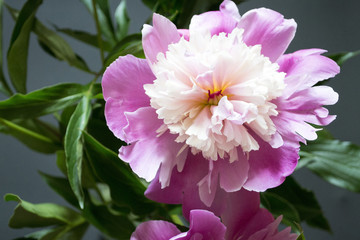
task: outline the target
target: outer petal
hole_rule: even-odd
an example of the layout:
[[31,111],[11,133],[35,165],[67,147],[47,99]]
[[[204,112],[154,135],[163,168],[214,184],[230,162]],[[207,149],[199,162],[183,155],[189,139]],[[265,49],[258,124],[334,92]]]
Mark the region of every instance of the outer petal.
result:
[[161,164],[165,164],[167,167],[161,167],[160,175],[162,176],[161,181],[163,187],[169,184],[172,168],[178,163],[182,162],[186,155],[178,154],[183,144],[176,143],[175,140],[176,136],[167,132],[163,133],[161,136],[157,136],[157,129],[159,129],[162,123],[162,121],[158,119],[154,109],[150,107],[139,108],[136,112],[126,114],[129,124],[124,130],[125,133],[132,142],[129,146],[122,147],[119,152],[119,157],[130,164],[131,168],[135,173],[149,181],[154,179],[159,169]]
[[126,55],[128,56],[120,57],[107,68],[102,79],[102,85],[104,97],[106,101],[105,114],[108,126],[115,136],[124,140],[126,139],[122,130],[128,123],[125,114],[127,112],[132,112],[139,108],[150,105],[150,101],[143,88],[144,83],[151,83],[155,78],[146,60],[136,58],[131,55]]
[[214,11],[206,12],[202,14],[193,16],[189,28],[190,32],[195,31],[200,31],[204,33],[210,32],[212,36],[218,34],[222,32],[229,33],[236,27],[240,19],[240,15],[237,7],[235,3],[229,0],[225,0],[220,6],[220,11]]
[[265,142],[258,138],[257,140],[260,146],[260,150],[256,151],[251,151],[249,154],[249,162],[250,166],[247,183],[244,184],[244,188],[251,191],[264,191],[271,188],[275,187],[279,185],[284,181],[286,176],[290,175],[294,170],[297,164],[299,157],[298,153],[299,149],[299,144],[287,141],[284,145],[276,149],[272,148],[269,144]]
[[219,218],[217,217],[211,212],[204,210],[192,210],[190,213],[190,228],[188,232],[187,232],[185,236],[172,238],[171,240],[190,240],[203,239],[224,240],[226,228],[221,222]]
[[[292,234],[290,233],[291,229],[290,227],[286,228],[280,232],[278,232],[278,227],[281,221],[282,217],[283,216],[279,216],[275,221],[273,221],[264,228],[252,234],[248,240],[257,240],[261,239],[266,240],[296,240],[298,236],[296,234]],[[261,220],[259,218],[259,216],[257,220]]]
[[181,233],[176,227],[174,224],[164,221],[149,221],[141,224],[137,227],[135,231],[132,235],[130,239],[131,240],[168,240],[172,237],[177,235]]
[[142,37],[143,47],[145,54],[146,58],[152,63],[156,62],[157,57],[158,53],[165,53],[168,49],[169,44],[178,42],[180,39],[180,35],[175,25],[171,21],[164,17],[158,14],[153,14],[153,26],[148,25],[144,24],[142,31]]
[[294,37],[297,25],[293,19],[289,20],[284,18],[281,14],[272,10],[264,8],[260,8],[249,11],[243,15],[237,27],[244,29],[244,42],[248,45],[253,45],[260,44],[262,48],[261,50],[263,55],[269,57],[272,62],[275,62],[285,51]]
[[333,77],[340,72],[340,67],[332,60],[326,57],[319,55],[327,51],[320,49],[307,49],[294,52],[294,53],[281,56],[277,62],[280,67],[279,71],[287,73],[286,74],[285,82],[287,86],[284,91],[284,98],[288,98],[297,91],[300,91],[308,88],[312,86],[318,82]]

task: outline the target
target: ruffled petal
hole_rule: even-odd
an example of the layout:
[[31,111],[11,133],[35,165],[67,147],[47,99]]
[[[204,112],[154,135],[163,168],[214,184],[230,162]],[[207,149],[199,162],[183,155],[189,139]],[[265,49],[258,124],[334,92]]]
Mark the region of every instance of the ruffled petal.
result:
[[136,58],[131,55],[127,55],[123,57],[120,57],[109,66],[105,72],[102,81],[103,94],[106,101],[105,110],[105,115],[108,126],[115,136],[123,140],[126,140],[122,129],[127,126],[128,122],[125,115],[126,112],[132,112],[144,106],[149,106],[150,102],[149,98],[145,93],[143,86],[146,83],[151,83],[155,78],[155,77],[150,69],[146,60]]
[[163,221],[149,221],[140,224],[132,235],[130,239],[131,240],[168,240],[174,236],[175,236],[181,233],[180,230],[177,229],[175,225],[169,222]]
[[178,42],[180,39],[180,35],[175,25],[169,20],[163,16],[157,14],[153,14],[153,26],[145,24],[142,30],[142,40],[144,52],[147,59],[152,63],[156,62],[158,53],[165,53],[168,49],[168,45],[174,43]]
[[249,154],[249,161],[250,167],[247,181],[244,185],[244,188],[250,191],[259,191],[261,192],[279,185],[285,180],[285,177],[290,175],[294,170],[297,164],[299,157],[298,153],[299,149],[299,144],[296,142],[290,142],[288,141],[284,142],[284,145],[278,148],[273,148],[267,143],[259,139],[260,151],[251,151]]
[[150,181],[154,179],[159,169],[161,164],[163,164],[168,167],[161,167],[160,171],[162,187],[169,185],[172,169],[177,163],[181,163],[187,156],[183,154],[178,154],[182,146],[182,144],[175,142],[176,136],[168,132],[162,133],[159,137],[157,131],[161,127],[162,121],[158,119],[155,111],[156,110],[150,107],[139,108],[136,112],[126,114],[129,124],[124,130],[125,133],[132,142],[129,146],[122,147],[119,152],[119,157],[124,161],[129,163],[133,171],[138,175],[148,181]]
[[243,15],[237,27],[244,29],[244,41],[247,45],[251,45],[251,46],[259,44],[261,45],[261,50],[262,54],[270,58],[271,61],[274,62],[283,54],[289,45],[293,38],[295,34],[297,25],[293,19],[286,19],[279,13],[275,11],[268,9],[264,8],[260,8],[249,11]]
[[213,35],[218,34],[222,32],[226,33],[230,33],[237,25],[240,19],[240,15],[237,7],[235,3],[229,0],[225,0],[220,6],[220,11],[214,11],[206,12],[202,14],[193,16],[189,27],[190,33],[194,31],[201,32],[205,34],[209,32]]

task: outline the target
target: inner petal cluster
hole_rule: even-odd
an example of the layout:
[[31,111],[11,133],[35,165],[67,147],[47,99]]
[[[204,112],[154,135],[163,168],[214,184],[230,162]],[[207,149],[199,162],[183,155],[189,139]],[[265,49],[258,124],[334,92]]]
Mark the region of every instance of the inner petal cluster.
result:
[[261,54],[261,45],[248,46],[243,42],[242,29],[235,28],[230,34],[223,33],[212,36],[208,34],[192,32],[188,41],[182,38],[179,42],[169,45],[168,52],[157,54],[157,61],[151,66],[156,79],[153,84],[146,84],[144,87],[151,100],[151,106],[157,110],[158,117],[164,121],[164,125],[159,131],[169,130],[173,134],[178,134],[176,141],[184,143],[185,147],[190,147],[193,154],[201,152],[205,158],[213,160],[220,158],[229,157],[230,162],[237,160],[239,153],[247,153],[260,147],[254,136],[255,134],[265,141],[270,142],[276,132],[276,128],[271,118],[277,115],[276,105],[270,102],[281,95],[285,86],[284,81],[285,73],[278,72],[279,66]]

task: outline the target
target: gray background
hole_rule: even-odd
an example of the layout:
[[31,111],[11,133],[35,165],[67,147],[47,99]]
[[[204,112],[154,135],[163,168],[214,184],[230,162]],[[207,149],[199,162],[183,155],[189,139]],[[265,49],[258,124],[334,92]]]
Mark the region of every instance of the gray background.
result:
[[[298,25],[297,33],[288,51],[289,52],[307,48],[321,48],[326,49],[331,53],[343,51],[352,51],[360,49],[360,2],[356,0],[251,0],[239,6],[241,14],[252,8],[263,7],[271,8],[280,12],[287,18],[294,18]],[[56,175],[61,175],[55,166],[55,155],[42,155],[28,149],[16,140],[10,136],[0,135],[1,156],[0,165],[0,196],[9,193],[19,194],[23,199],[33,203],[48,202],[66,203],[59,197],[45,184],[37,173],[38,170]],[[300,170],[294,174],[302,185],[314,191],[333,229],[333,235],[311,228],[304,225],[305,235],[308,240],[327,240],[360,239],[358,232],[360,228],[360,209],[358,205],[360,199],[360,195],[332,186],[306,170]],[[329,128],[336,137],[342,140],[348,140],[360,144],[359,125],[360,110],[359,103],[359,91],[360,57],[348,61],[342,68],[342,73],[329,83],[340,95],[340,100],[335,106],[329,107],[332,114],[338,114],[337,120]],[[28,85],[28,91],[61,82],[74,82],[85,83],[91,80],[91,76],[69,67],[64,63],[51,58],[40,49],[34,36],[32,36],[29,54]],[[86,30],[95,33],[95,26],[91,17],[80,1],[68,0],[46,0],[40,8],[37,15],[40,20],[46,23],[55,23],[61,27]],[[16,204],[12,202],[6,203],[0,200],[0,239],[12,239],[33,231],[32,229],[11,230],[6,226]],[[137,0],[128,0],[128,11],[132,20],[131,27],[131,32],[139,32],[143,23],[151,13]],[[74,40],[68,39],[75,50],[88,61],[89,66],[93,69],[99,69],[100,57],[98,50],[79,43]],[[7,50],[14,24],[8,13],[4,13],[4,45]],[[84,239],[97,239],[97,230],[91,229]],[[24,0],[7,1],[13,7],[19,8],[24,4]],[[114,10],[119,1],[111,0],[111,4]],[[0,99],[5,99],[1,94]]]

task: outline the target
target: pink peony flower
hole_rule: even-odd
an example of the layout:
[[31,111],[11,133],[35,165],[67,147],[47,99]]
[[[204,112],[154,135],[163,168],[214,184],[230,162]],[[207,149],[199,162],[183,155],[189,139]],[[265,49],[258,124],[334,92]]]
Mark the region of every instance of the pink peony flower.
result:
[[[295,240],[298,235],[290,233],[291,229],[289,227],[279,232],[278,227],[282,217],[280,216],[275,220],[271,214],[265,209],[259,208],[260,200],[258,192],[249,192],[245,190],[241,190],[234,193],[227,193],[223,192],[222,197],[224,207],[222,209],[216,208],[212,209],[221,215],[222,222],[211,212],[207,210],[190,210],[187,217],[190,221],[190,228],[188,232],[182,233],[171,223],[163,221],[151,221],[140,224],[133,234],[131,240],[151,240],[200,239],[227,240]],[[200,200],[198,204],[205,208],[207,208]]]
[[[251,10],[241,17],[234,2],[226,0],[220,5],[220,11],[207,12],[193,17],[188,30],[178,30],[172,22],[160,15],[154,13],[153,26],[143,25],[143,46],[146,59],[139,59],[129,55],[119,58],[109,66],[104,74],[102,84],[106,106],[105,113],[108,126],[117,137],[130,144],[119,151],[120,158],[129,163],[133,171],[145,180],[159,182],[162,188],[182,189],[180,195],[168,197],[179,199],[189,184],[198,185],[201,200],[208,206],[212,205],[216,191],[222,189],[227,192],[234,192],[243,188],[254,191],[262,191],[280,185],[296,166],[298,158],[299,142],[317,139],[316,129],[311,124],[326,125],[335,119],[323,106],[336,103],[339,96],[328,86],[314,86],[317,82],[333,77],[340,71],[335,61],[320,55],[326,51],[318,49],[301,50],[291,54],[283,55],[295,34],[296,26],[295,20],[287,20],[280,14],[272,10],[263,8]],[[196,181],[172,177],[172,173],[182,172],[186,163]]]

